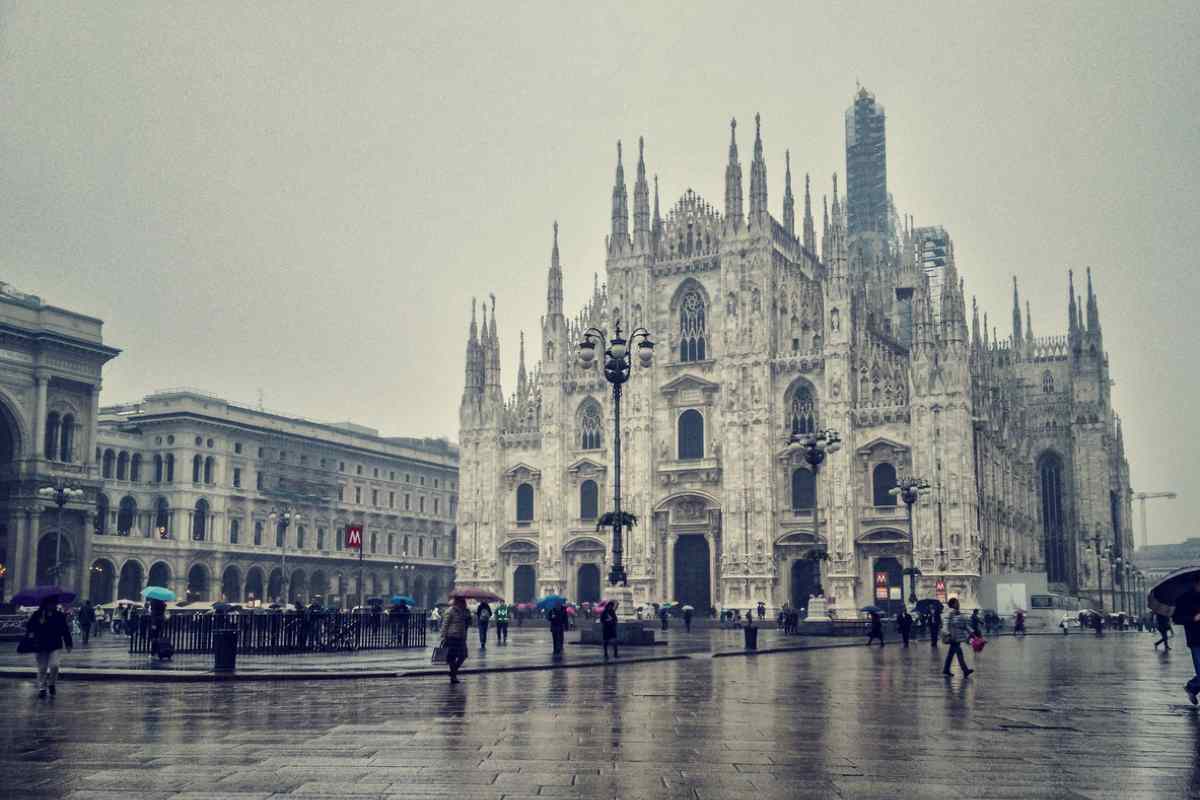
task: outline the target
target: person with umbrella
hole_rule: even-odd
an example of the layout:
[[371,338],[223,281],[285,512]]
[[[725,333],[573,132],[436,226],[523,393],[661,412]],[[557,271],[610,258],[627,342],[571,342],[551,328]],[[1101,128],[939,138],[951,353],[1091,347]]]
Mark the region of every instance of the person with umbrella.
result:
[[547,615],[552,637],[554,656],[561,656],[563,652],[564,636],[569,621],[562,598],[556,598]]
[[875,607],[871,607],[864,609],[868,612],[870,620],[869,635],[867,645],[868,647],[877,638],[881,647],[885,645],[882,626],[882,620],[879,609]]
[[661,622],[661,628],[663,631],[667,631],[669,627],[669,612],[670,604],[664,603],[659,609],[659,614]]
[[941,604],[939,603],[933,606],[929,623],[931,647],[934,649],[938,649],[940,628],[942,627],[942,619]]
[[[25,636],[20,648],[21,652],[34,652],[36,660],[38,697],[45,698],[48,690],[50,695],[56,694],[56,682],[59,670],[60,652],[64,647],[68,653],[73,649],[73,642],[66,617],[57,607],[61,597],[75,598],[71,593],[46,592],[39,599],[38,608],[27,622]],[[18,596],[13,602],[20,601]]]
[[897,627],[901,635],[904,647],[908,648],[913,622],[913,618],[907,609],[903,609],[897,620]]
[[617,636],[618,632],[616,609],[618,601],[609,599],[604,605],[599,618],[602,628],[602,637],[604,652],[604,660],[608,660],[608,649],[611,642],[613,649],[613,658],[619,658],[619,652]]
[[466,639],[470,616],[464,597],[455,596],[442,621],[441,647],[445,648],[450,684],[460,684],[457,674],[467,655]]
[[1155,650],[1161,643],[1164,647],[1164,652],[1170,651],[1168,640],[1171,633],[1171,620],[1168,615],[1160,613],[1154,613],[1155,626],[1160,635],[1160,639],[1154,643]]
[[690,633],[694,611],[694,608],[690,605],[685,605],[682,609],[682,614],[685,626],[685,630]]
[[82,642],[84,646],[88,645],[94,627],[96,623],[96,614],[95,609],[90,600],[86,600],[83,605],[78,614],[78,620]]

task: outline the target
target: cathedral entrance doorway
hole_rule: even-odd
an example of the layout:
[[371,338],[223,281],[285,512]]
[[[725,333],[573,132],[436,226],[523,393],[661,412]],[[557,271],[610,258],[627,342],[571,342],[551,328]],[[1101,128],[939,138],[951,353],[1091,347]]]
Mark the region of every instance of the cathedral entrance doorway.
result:
[[679,535],[674,551],[674,560],[675,592],[674,597],[665,599],[674,600],[685,605],[693,605],[698,614],[706,614],[712,606],[711,590],[710,549],[706,536],[697,534]]
[[806,609],[811,596],[816,595],[820,586],[820,562],[804,558],[793,561],[791,568],[791,604],[794,609]]
[[903,591],[903,572],[899,559],[892,557],[883,557],[874,559],[873,572],[873,586],[874,590],[872,602],[890,614],[898,614],[904,610]]
[[513,578],[513,597],[514,603],[534,602],[536,598],[536,572],[534,566],[526,564],[516,567]]
[[601,584],[599,567],[594,564],[585,564],[579,567],[577,577],[578,595],[576,599],[579,603],[588,602],[595,603],[601,599]]

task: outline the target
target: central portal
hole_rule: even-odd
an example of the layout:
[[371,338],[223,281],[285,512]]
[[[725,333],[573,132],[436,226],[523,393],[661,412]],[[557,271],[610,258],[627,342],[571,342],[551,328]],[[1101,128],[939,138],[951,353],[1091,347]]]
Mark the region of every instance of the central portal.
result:
[[672,599],[682,604],[693,606],[698,614],[707,614],[712,605],[711,594],[710,549],[705,535],[690,534],[679,536],[674,549],[675,598],[665,598]]
[[588,602],[595,603],[601,599],[601,589],[600,570],[596,564],[585,564],[579,567],[577,578],[578,591],[577,602]]

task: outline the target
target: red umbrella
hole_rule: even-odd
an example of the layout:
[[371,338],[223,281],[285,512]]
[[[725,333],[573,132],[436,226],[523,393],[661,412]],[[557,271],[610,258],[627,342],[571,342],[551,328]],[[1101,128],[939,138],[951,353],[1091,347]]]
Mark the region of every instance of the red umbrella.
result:
[[500,602],[503,598],[496,594],[487,590],[475,587],[465,587],[451,592],[449,596],[452,598],[462,597],[460,598],[492,602]]

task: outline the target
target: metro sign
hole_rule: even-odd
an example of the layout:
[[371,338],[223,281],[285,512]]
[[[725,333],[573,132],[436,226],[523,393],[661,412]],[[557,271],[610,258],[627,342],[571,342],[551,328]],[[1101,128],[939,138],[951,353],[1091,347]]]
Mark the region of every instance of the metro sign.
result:
[[362,525],[349,525],[346,530],[346,545],[347,549],[356,549],[362,552],[363,530]]

